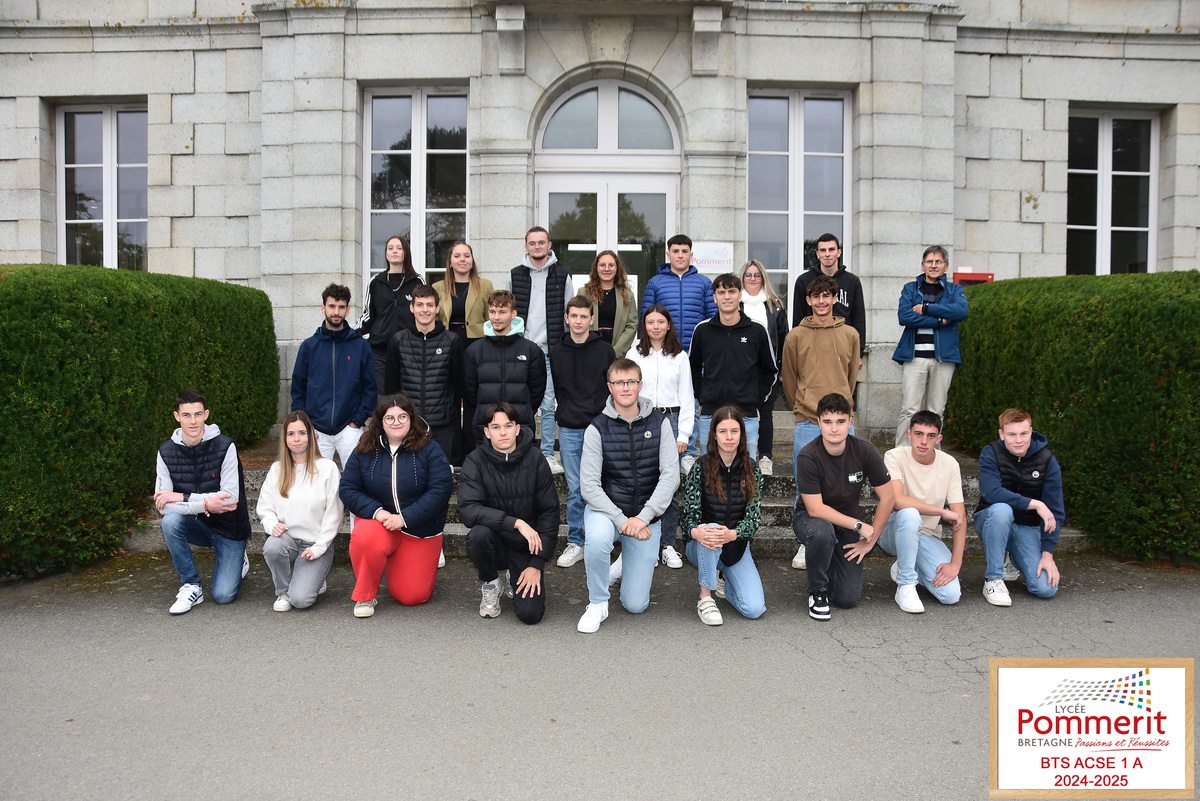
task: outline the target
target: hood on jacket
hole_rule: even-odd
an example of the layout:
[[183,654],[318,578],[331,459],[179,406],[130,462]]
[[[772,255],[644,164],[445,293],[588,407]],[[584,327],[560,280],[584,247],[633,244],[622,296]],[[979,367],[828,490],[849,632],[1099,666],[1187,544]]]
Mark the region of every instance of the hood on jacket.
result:
[[[640,420],[646,418],[654,411],[654,407],[651,401],[647,398],[643,396],[639,396],[638,400],[639,410],[637,415],[635,416],[634,421]],[[602,413],[607,416],[614,419],[623,419],[616,410],[612,394],[606,399],[604,408]]]
[[[1000,444],[1001,448],[1011,456],[1017,459],[1024,459],[1036,453],[1048,445],[1048,438],[1039,432],[1034,430],[1031,435],[1030,445],[1024,456],[1018,457],[1008,451],[1004,446],[1002,438],[997,440]],[[205,439],[208,436],[206,430]]]
[[533,427],[521,427],[518,433],[515,447],[512,453],[499,453],[492,445],[485,435],[484,442],[479,449],[493,462],[500,464],[505,464],[514,462],[522,456],[534,443]]
[[554,264],[557,263],[557,259],[553,249],[549,250],[547,260],[541,268],[535,268],[531,263],[530,258],[528,253],[524,254],[521,264],[532,271],[543,270],[547,269]]
[[588,336],[583,343],[576,343],[572,337],[570,331],[565,331],[561,336],[557,344],[565,345],[576,348],[582,348],[597,340],[603,339],[601,335],[598,331],[593,330],[588,332]]
[[347,322],[342,329],[336,331],[329,329],[322,323],[315,332],[315,336],[319,339],[326,340],[343,340],[347,341],[357,338],[361,338],[362,334],[359,329],[351,327]]
[[[523,318],[519,317],[514,317],[508,333],[504,337],[519,336],[523,336],[525,329]],[[491,321],[489,320],[483,324],[485,337],[496,337]]]
[[[212,439],[220,435],[220,430],[218,426],[214,424],[209,424],[205,423],[204,430],[202,437],[201,442]],[[182,428],[176,428],[171,437],[172,442],[180,445],[184,445],[182,434]],[[1040,436],[1035,433],[1035,436]]]
[[[658,273],[660,275],[667,274],[673,274],[670,262],[666,262],[659,266]],[[699,272],[695,266],[690,264],[687,271],[685,271],[684,276],[697,273]]]
[[818,325],[814,322],[814,318],[810,315],[802,320],[800,324],[801,327],[820,330],[821,329],[833,329],[845,325],[845,319],[839,316],[834,316],[832,325],[824,326]]

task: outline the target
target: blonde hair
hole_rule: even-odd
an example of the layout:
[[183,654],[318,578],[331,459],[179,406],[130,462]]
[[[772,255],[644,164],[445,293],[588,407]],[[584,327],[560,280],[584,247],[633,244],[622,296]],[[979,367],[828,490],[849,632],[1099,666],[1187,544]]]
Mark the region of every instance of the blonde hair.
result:
[[784,304],[773,288],[768,278],[766,269],[760,261],[752,259],[746,262],[741,269],[739,275],[744,291],[745,283],[745,273],[752,266],[757,267],[762,277],[763,290],[767,296],[767,302],[774,305],[776,309],[785,309]]
[[451,257],[455,248],[462,246],[466,247],[470,253],[472,266],[468,279],[472,288],[477,295],[481,294],[481,280],[476,261],[473,254],[473,249],[467,242],[459,241],[453,244],[447,254],[447,264],[444,276],[444,284],[448,293],[451,298],[457,298],[455,274],[451,265]]

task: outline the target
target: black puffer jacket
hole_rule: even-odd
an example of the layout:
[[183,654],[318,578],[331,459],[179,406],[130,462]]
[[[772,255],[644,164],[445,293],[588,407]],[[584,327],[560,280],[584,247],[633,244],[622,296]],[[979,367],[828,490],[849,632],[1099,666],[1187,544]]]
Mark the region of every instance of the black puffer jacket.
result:
[[546,387],[546,365],[545,356],[539,347],[519,334],[514,333],[504,336],[488,335],[472,344],[466,351],[464,362],[464,394],[467,401],[477,407],[473,424],[476,428],[476,441],[483,442],[481,423],[484,412],[490,404],[504,401],[516,407],[521,425],[533,430],[535,413],[542,403]]
[[443,426],[451,424],[463,391],[462,370],[464,349],[461,338],[452,332],[447,331],[440,321],[436,321],[432,332],[424,335],[412,327],[397,332],[389,341],[383,395],[402,392],[410,397],[429,426]]
[[497,531],[514,529],[516,520],[521,518],[538,532],[542,541],[542,553],[532,556],[531,565],[542,570],[546,559],[556,551],[560,515],[559,496],[550,467],[540,451],[533,446],[533,429],[523,427],[519,433],[515,450],[511,454],[498,453],[488,441],[467,456],[461,471],[458,492],[458,511],[461,522],[468,527],[483,525]]

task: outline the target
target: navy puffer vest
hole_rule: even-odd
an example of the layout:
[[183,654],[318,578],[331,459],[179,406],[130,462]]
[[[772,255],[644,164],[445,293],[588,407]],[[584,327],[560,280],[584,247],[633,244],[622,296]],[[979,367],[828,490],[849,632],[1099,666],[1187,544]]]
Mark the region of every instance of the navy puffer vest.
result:
[[662,413],[655,410],[647,416],[630,422],[622,418],[612,418],[605,414],[598,415],[593,422],[601,436],[603,463],[601,474],[601,484],[609,498],[628,517],[638,516],[652,495],[659,481],[659,449],[663,419]]

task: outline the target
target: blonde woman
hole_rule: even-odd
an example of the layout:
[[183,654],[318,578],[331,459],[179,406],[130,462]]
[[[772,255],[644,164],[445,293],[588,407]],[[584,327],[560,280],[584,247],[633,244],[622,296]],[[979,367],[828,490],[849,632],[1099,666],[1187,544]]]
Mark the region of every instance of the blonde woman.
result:
[[[460,337],[464,351],[472,343],[484,336],[484,324],[488,319],[487,299],[494,290],[492,282],[480,276],[471,246],[464,242],[456,242],[451,248],[443,279],[434,283],[432,287],[439,296],[438,318],[447,329]],[[461,467],[466,457],[476,447],[471,425],[476,410],[463,399],[460,417],[455,428],[452,450],[446,455],[455,467]]]
[[637,332],[638,312],[633,294],[629,288],[626,270],[620,257],[613,250],[606,250],[599,253],[594,260],[588,281],[577,294],[591,301],[593,317],[591,329],[599,331],[603,339],[610,344],[618,355],[625,354],[633,344]]
[[263,547],[263,554],[274,581],[276,599],[273,607],[278,613],[311,606],[319,594],[325,591],[325,581],[333,562],[332,544],[343,519],[343,504],[338,494],[340,474],[335,462],[320,456],[312,423],[303,410],[289,412],[284,421],[278,459],[271,467],[260,492],[256,511],[268,535]]
[[[742,310],[750,318],[766,328],[776,366],[781,365],[782,349],[789,330],[786,312],[783,303],[769,282],[764,266],[758,260],[750,260],[743,266],[740,276],[742,283]],[[772,475],[773,433],[772,412],[781,382],[777,381],[760,414],[758,440],[759,466],[763,475]]]

